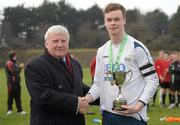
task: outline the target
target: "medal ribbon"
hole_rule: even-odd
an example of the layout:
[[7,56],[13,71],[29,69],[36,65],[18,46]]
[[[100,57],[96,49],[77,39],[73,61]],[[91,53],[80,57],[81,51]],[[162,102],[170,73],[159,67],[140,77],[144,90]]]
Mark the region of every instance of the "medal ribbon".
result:
[[125,45],[127,41],[127,34],[124,34],[123,39],[120,44],[117,56],[115,62],[114,69],[113,66],[113,58],[112,45],[112,41],[110,41],[109,52],[109,59],[110,71],[113,72],[117,71],[118,70],[118,66],[122,55],[124,50]]

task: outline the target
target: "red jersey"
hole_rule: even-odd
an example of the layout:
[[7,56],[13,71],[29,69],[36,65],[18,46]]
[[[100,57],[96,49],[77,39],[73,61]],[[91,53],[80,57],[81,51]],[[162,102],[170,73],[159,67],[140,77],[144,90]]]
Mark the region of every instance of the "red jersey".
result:
[[162,63],[162,70],[161,68],[162,74],[163,79],[164,78],[163,82],[170,82],[171,80],[171,76],[169,72],[170,63],[172,63],[168,60],[169,61],[164,60]]
[[[154,63],[155,67],[155,69],[160,80],[160,77],[162,77],[162,69],[163,59],[159,58],[158,57],[155,61],[155,65]],[[161,80],[160,81],[161,83]]]
[[92,80],[93,80],[95,72],[96,61],[96,57],[93,57],[92,61],[91,59],[90,67]]

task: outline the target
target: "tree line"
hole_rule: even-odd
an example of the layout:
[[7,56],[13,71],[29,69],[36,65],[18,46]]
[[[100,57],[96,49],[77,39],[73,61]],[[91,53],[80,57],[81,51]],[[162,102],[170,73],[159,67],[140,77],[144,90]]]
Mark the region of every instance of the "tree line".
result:
[[[45,0],[42,4],[37,7],[24,7],[24,3],[15,7],[10,7],[4,8],[3,13],[4,18],[2,22],[1,29],[0,37],[1,47],[18,48],[26,49],[27,48],[42,48],[44,40],[44,34],[48,27],[52,25],[59,24],[66,26],[70,32],[70,48],[97,48],[109,39],[105,28],[103,24],[104,24],[102,9],[96,4],[86,10],[77,10],[71,5],[65,2],[65,0],[61,0],[58,2],[52,2]],[[175,13],[170,17],[165,13],[159,9],[156,9],[145,14],[142,14],[139,9],[136,8],[128,10],[126,15],[127,19],[126,29],[127,33],[133,36],[144,43],[149,48],[153,50],[157,50],[161,49],[168,50],[180,50],[180,24],[179,26],[180,18],[180,5]]]

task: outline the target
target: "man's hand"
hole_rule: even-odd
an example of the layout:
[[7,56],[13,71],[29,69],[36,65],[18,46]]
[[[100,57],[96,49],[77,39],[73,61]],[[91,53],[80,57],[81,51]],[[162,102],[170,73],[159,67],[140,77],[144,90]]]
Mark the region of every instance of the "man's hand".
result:
[[125,110],[121,111],[114,110],[115,112],[127,115],[136,113],[140,111],[144,106],[145,105],[141,102],[137,102],[136,104],[132,106],[126,105],[122,105],[121,108]]
[[89,106],[88,101],[83,97],[78,97],[78,111],[80,114],[84,114]]
[[82,98],[84,99],[89,103],[90,103],[94,100],[93,99],[91,95],[92,94],[86,94],[86,96]]

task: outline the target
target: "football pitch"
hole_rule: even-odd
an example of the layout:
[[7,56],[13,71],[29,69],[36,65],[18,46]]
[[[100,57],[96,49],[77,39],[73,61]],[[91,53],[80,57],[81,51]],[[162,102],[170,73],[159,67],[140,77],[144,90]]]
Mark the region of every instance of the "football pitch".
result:
[[[16,114],[16,108],[14,103],[13,106],[13,114],[9,116],[6,115],[7,109],[7,90],[5,74],[4,68],[3,70],[1,67],[0,72],[0,125],[29,125],[30,113],[30,108],[29,103],[30,97],[27,91],[24,79],[24,74],[22,71],[21,76],[21,97],[23,109],[29,113],[26,115],[20,115]],[[180,125],[180,122],[169,122],[161,121],[160,118],[167,117],[180,117],[180,108],[177,108],[169,109],[166,107],[161,108],[158,103],[158,101],[159,97],[157,95],[157,103],[155,107],[149,107],[148,114],[149,119],[148,121],[148,125]],[[90,109],[89,107],[88,112],[94,112],[94,114],[87,114],[85,115],[86,121],[86,125],[101,125],[101,123],[96,123],[92,120],[97,119],[101,119],[101,114],[99,111],[99,107],[97,106],[90,106]],[[90,72],[88,68],[85,68],[83,69],[84,73],[84,80],[83,78],[84,83],[85,83],[90,86],[91,85],[91,81]]]

